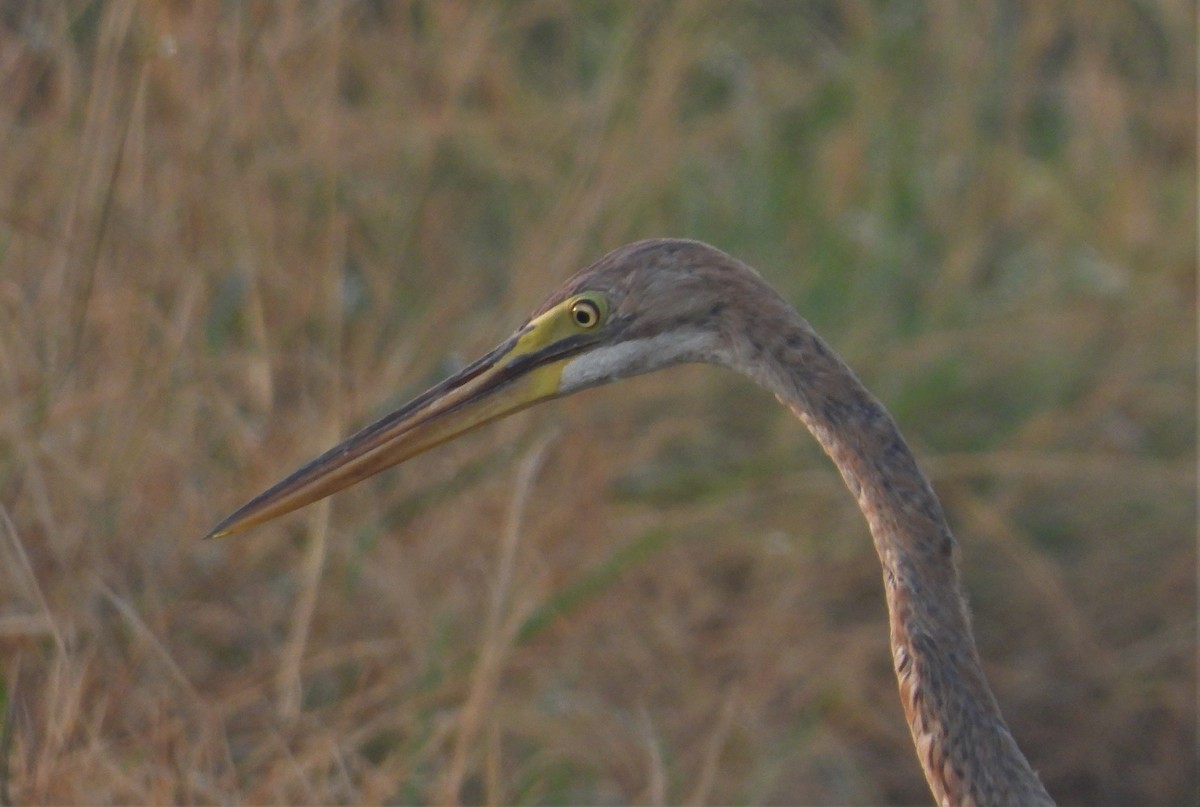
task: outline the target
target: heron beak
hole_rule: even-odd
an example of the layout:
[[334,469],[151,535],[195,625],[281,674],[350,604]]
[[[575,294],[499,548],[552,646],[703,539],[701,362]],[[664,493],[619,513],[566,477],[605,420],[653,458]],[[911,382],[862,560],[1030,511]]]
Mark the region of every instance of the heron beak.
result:
[[557,396],[563,366],[592,342],[577,336],[562,337],[553,310],[528,323],[517,334],[471,365],[343,441],[246,503],[214,527],[206,538],[218,538],[253,527],[330,495],[482,425]]

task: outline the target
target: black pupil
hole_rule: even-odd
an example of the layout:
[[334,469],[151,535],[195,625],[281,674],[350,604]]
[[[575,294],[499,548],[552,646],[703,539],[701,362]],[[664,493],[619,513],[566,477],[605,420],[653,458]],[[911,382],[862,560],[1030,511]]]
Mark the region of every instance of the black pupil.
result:
[[575,309],[575,318],[578,324],[585,326],[589,326],[595,322],[595,313],[589,304],[578,304]]

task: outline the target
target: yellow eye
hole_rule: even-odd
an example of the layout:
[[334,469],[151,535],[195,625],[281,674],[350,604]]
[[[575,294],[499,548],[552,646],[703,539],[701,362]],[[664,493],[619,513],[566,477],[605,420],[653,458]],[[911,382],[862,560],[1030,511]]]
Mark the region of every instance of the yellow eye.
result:
[[591,300],[585,298],[578,300],[571,305],[570,312],[571,317],[575,324],[582,328],[589,329],[596,327],[599,323],[601,318],[601,312],[599,306]]

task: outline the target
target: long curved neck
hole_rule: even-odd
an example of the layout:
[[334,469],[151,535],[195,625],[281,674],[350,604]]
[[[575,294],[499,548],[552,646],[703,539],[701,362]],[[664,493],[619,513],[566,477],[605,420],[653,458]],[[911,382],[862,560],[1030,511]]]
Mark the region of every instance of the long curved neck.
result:
[[921,764],[937,801],[943,805],[1028,805],[1053,803],[1008,730],[982,670],[958,576],[956,542],[947,525],[941,505],[890,415],[849,369],[790,307],[779,317],[761,317],[746,329],[747,338],[734,346],[737,367],[771,391],[803,421],[833,460],[867,519],[882,566],[889,613],[892,654],[902,702]]

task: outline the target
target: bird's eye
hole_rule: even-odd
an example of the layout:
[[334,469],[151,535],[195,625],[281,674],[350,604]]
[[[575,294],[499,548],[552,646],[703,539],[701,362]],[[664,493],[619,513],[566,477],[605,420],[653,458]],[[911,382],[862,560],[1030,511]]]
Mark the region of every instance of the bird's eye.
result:
[[570,309],[570,315],[575,324],[583,328],[588,329],[593,328],[600,323],[601,314],[599,306],[594,302],[588,299],[580,299],[573,303]]

